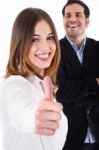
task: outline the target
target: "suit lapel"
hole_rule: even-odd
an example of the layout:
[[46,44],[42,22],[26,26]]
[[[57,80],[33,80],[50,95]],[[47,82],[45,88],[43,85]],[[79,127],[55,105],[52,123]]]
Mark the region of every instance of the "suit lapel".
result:
[[63,53],[66,57],[67,60],[68,58],[68,60],[71,65],[72,69],[74,69],[75,73],[77,73],[77,75],[80,75],[82,72],[82,66],[79,61],[77,55],[76,55],[74,50],[69,42],[66,38],[67,37],[65,37],[62,42],[61,48],[62,46]]

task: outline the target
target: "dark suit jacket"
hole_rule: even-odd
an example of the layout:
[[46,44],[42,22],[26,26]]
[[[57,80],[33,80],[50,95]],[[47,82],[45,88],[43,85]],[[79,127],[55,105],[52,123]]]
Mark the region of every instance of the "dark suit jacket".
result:
[[83,145],[86,135],[88,125],[86,117],[86,107],[93,104],[97,104],[98,101],[99,103],[99,86],[96,81],[96,77],[99,78],[99,42],[89,38],[87,38],[86,43],[84,50],[83,57],[83,64],[81,65],[76,55],[74,50],[66,38],[65,36],[64,38],[60,40],[61,53],[62,57],[57,77],[57,81],[59,86],[59,88],[56,94],[56,99],[62,103],[63,103],[64,108],[64,112],[66,115],[68,119],[68,133],[66,143],[64,149],[65,150],[82,150]]

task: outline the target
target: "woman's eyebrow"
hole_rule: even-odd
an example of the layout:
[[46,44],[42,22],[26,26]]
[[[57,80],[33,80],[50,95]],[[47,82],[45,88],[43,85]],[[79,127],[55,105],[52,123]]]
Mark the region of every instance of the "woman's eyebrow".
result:
[[31,36],[41,36],[38,34],[34,34]]

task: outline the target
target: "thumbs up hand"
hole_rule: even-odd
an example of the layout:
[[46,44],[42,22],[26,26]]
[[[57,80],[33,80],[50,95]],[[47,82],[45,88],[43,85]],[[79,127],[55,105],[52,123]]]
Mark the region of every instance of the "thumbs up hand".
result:
[[53,101],[53,85],[50,77],[48,76],[47,75],[44,79],[44,85],[43,83],[45,93],[44,97],[49,100],[52,101]]
[[59,127],[59,122],[61,118],[61,112],[63,108],[61,104],[55,101],[54,97],[53,96],[53,87],[51,79],[49,76],[46,76],[44,79],[44,85],[43,83],[45,94],[44,92],[44,97],[40,102],[37,110],[35,116],[35,131],[37,134],[44,135],[53,135],[58,127]]

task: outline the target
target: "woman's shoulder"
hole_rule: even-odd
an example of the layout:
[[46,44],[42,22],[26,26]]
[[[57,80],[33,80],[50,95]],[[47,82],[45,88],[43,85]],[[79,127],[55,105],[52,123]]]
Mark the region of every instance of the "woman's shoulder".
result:
[[20,75],[11,75],[7,78],[2,80],[2,81],[7,82],[28,82],[27,78],[24,77]]
[[9,76],[9,77],[5,79],[3,78],[0,83],[0,87],[1,89],[10,88],[17,87],[17,86],[21,88],[24,87],[28,87],[26,86],[30,87],[30,82],[25,78],[19,75],[13,75]]

